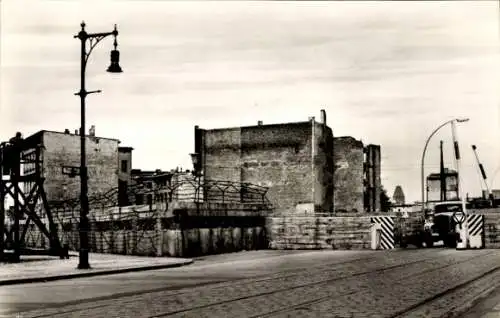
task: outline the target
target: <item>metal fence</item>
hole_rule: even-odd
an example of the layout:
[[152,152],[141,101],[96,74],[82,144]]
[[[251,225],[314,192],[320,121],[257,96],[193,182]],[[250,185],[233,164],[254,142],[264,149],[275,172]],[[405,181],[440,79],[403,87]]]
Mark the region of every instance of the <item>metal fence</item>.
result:
[[[140,251],[147,255],[156,253],[158,237],[161,233],[158,228],[170,228],[160,217],[162,212],[166,211],[172,202],[177,201],[205,203],[240,203],[260,206],[264,208],[270,208],[270,204],[266,196],[268,188],[248,183],[211,180],[201,180],[197,178],[164,184],[139,184],[133,185],[121,191],[117,188],[112,189],[104,193],[89,196],[89,219],[91,227],[90,245],[92,251],[108,253],[131,254],[136,254]],[[79,236],[78,227],[80,215],[80,198],[48,202],[55,222],[58,226],[59,236],[62,244],[68,244],[71,250],[79,250]],[[25,247],[44,247],[48,243],[38,229],[32,225],[28,225],[26,230]],[[205,208],[210,209],[212,205],[206,204]],[[158,225],[159,220],[164,223]],[[25,227],[21,223],[21,230]],[[125,203],[121,207],[119,203]]]

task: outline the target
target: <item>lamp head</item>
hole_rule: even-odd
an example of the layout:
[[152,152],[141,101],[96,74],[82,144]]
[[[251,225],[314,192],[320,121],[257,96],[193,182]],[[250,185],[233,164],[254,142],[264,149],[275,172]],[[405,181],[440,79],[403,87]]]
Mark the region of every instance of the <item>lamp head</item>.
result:
[[458,118],[455,120],[459,123],[461,123],[469,121],[469,118]]
[[114,38],[114,49],[110,52],[111,63],[107,70],[108,72],[113,73],[119,73],[123,72],[122,69],[119,64],[119,60],[120,54],[118,50],[117,49],[117,41],[116,36],[117,38],[118,33],[116,25],[115,24],[115,28],[113,32]]
[[123,72],[122,69],[119,64],[119,58],[120,54],[118,50],[114,49],[116,50],[112,50],[110,54],[111,59],[111,63],[107,70],[107,72],[114,73],[119,73]]

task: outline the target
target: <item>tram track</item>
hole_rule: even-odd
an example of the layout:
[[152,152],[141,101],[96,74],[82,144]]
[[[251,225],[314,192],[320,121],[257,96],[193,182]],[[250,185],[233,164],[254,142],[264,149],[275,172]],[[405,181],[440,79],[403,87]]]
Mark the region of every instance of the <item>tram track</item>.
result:
[[[432,296],[428,297],[421,301],[406,308],[398,310],[397,312],[383,317],[392,318],[414,317],[409,313],[421,308],[447,294],[452,293],[465,287],[496,272],[500,272],[500,266],[497,266],[469,280],[458,284]],[[343,297],[364,292],[360,290],[361,291],[352,292],[336,295],[329,294],[312,300],[299,303],[291,307],[273,311],[268,313],[249,316],[249,318],[263,317],[274,317],[279,316],[282,314],[292,313],[300,309],[310,310],[310,306],[331,300],[333,296],[338,297]],[[438,271],[450,266],[454,266],[468,262],[472,259],[477,259],[477,255],[461,261],[452,263],[436,268],[429,269],[415,275],[414,278],[433,271]],[[407,277],[402,277],[393,283],[398,284]],[[488,255],[486,254],[480,257],[488,257]],[[454,317],[450,315],[445,318]]]
[[[159,304],[157,308],[171,308],[167,311],[160,311],[149,308],[145,310],[150,314],[143,313],[148,317],[187,316],[192,312],[201,311],[226,304],[235,303],[260,297],[270,297],[284,293],[292,293],[307,288],[314,292],[319,287],[343,280],[354,280],[362,275],[378,277],[385,271],[390,275],[396,268],[405,269],[415,267],[418,273],[414,273],[409,276],[417,275],[470,261],[478,256],[460,258],[458,262],[450,261],[449,256],[457,257],[453,253],[446,250],[437,254],[435,250],[429,250],[418,254],[393,252],[385,254],[386,258],[382,263],[380,256],[374,254],[367,257],[349,259],[338,262],[331,262],[299,268],[288,269],[275,274],[238,279],[217,283],[209,283],[203,286],[183,288],[178,290],[163,292],[168,288],[152,291],[145,291],[128,296],[120,296],[114,295],[107,301],[103,300],[100,304],[89,305],[79,302],[74,309],[67,308],[70,304],[59,306],[59,310],[49,311],[55,307],[39,311],[39,313],[29,317],[71,316],[77,312],[88,311],[110,310],[115,300],[126,307],[133,303],[140,303],[142,299],[159,298],[163,304]],[[174,309],[176,302],[183,301],[184,294],[188,298],[194,294],[200,297],[228,288],[240,292],[238,286],[244,289],[247,284],[260,285],[238,297],[234,294],[224,295],[224,299],[214,299],[202,305],[193,306],[189,303],[177,305],[185,308]],[[332,293],[326,293],[325,295],[278,310],[255,316],[260,317],[270,316],[305,306],[324,301],[332,297]],[[342,293],[337,293],[334,297],[342,297],[358,293],[355,286]],[[433,264],[446,263],[426,270],[423,265],[426,263]],[[277,288],[272,284],[279,284],[281,280],[289,285],[284,288]],[[393,275],[401,279],[405,279],[404,271],[399,271]],[[344,266],[349,266],[353,272],[346,271]],[[306,280],[300,283],[304,275]],[[445,257],[440,261],[438,257]],[[258,288],[262,292],[255,292]],[[483,253],[481,257],[488,256]],[[171,300],[172,306],[168,305]],[[200,302],[204,302],[202,298]]]
[[[311,286],[319,286],[329,284],[333,282],[349,279],[359,276],[375,274],[385,271],[389,271],[398,268],[402,268],[431,260],[427,258],[419,260],[376,269],[364,271],[349,275],[302,284],[287,288],[284,288],[267,292],[230,299],[223,301],[202,306],[199,306],[176,311],[171,311],[167,313],[160,314],[149,316],[150,317],[165,317],[207,308],[249,299],[265,296],[270,296],[279,293],[288,292]],[[301,302],[295,306],[293,308],[316,303],[323,301],[332,297],[340,297],[357,293],[359,291],[349,291],[345,293],[334,295],[330,293],[322,297],[316,298],[310,301]],[[439,270],[446,267],[468,262],[472,259],[477,258],[477,256],[473,256],[457,262],[452,262],[436,268],[431,269],[433,270]],[[247,316],[250,317],[263,317],[272,316],[275,312],[263,314],[259,314],[254,316]],[[291,309],[287,308],[276,311],[277,312],[284,311],[288,311]],[[428,272],[432,270],[426,270],[423,272]]]

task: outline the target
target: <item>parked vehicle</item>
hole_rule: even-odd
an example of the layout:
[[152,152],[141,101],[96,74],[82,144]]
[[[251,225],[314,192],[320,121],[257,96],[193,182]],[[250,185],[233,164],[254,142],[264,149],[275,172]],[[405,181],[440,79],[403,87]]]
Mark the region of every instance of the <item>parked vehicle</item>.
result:
[[443,244],[447,247],[455,248],[456,246],[457,239],[455,215],[463,214],[462,203],[461,201],[449,201],[445,202],[440,202],[435,204],[430,214],[426,219],[424,225],[424,241],[427,247],[432,247],[437,241],[443,241]]

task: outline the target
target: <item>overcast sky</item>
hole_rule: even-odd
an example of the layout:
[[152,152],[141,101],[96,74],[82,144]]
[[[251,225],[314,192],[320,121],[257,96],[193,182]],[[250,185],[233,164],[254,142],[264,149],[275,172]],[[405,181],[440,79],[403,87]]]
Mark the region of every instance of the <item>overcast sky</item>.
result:
[[[104,39],[93,51],[87,70],[87,90],[102,89],[102,93],[87,96],[87,127],[95,124],[97,136],[119,138],[124,146],[134,146],[133,167],[143,169],[191,168],[189,153],[194,151],[193,127],[217,128],[256,124],[259,119],[268,124],[308,120],[309,116],[320,117],[320,109],[324,108],[335,136],[349,135],[368,143],[381,144],[383,184],[391,197],[396,185],[400,184],[409,200],[420,199],[420,159],[426,138],[439,124],[456,117],[469,117],[470,121],[457,127],[462,153],[465,190],[473,195],[481,192],[481,182],[471,146],[476,143],[480,158],[494,187],[500,188],[499,97],[500,28],[498,1],[402,2],[192,2],[156,1],[35,1],[2,0],[1,5],[1,51],[0,140],[6,140],[20,130],[26,136],[42,129],[62,131],[68,127],[72,132],[79,127],[79,98],[73,95],[79,88],[79,40],[72,38],[80,29],[79,23],[85,19],[89,33],[112,31],[114,22],[118,24],[122,74],[106,73],[113,38]],[[452,168],[451,129],[447,126],[430,142],[425,172],[439,172],[439,139],[445,140],[446,162]]]

